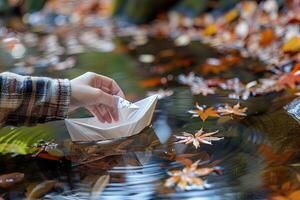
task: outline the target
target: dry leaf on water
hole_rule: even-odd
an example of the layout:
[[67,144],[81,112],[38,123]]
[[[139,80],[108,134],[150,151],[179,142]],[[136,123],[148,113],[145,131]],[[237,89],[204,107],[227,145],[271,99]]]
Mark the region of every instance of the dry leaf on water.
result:
[[100,196],[102,192],[108,184],[109,182],[110,176],[108,175],[102,175],[104,176],[100,176],[96,181],[91,191],[91,199],[98,199]]
[[22,181],[24,177],[24,174],[23,173],[19,173],[15,172],[16,173],[12,173],[0,175],[0,188],[9,188]]
[[232,115],[243,116],[247,116],[245,112],[246,112],[247,108],[248,107],[240,108],[240,104],[239,103],[235,104],[237,105],[231,106],[227,104],[226,103],[223,107],[219,107],[217,111],[222,115],[224,116],[229,115],[234,116]]
[[214,168],[198,168],[199,161],[197,161],[188,167],[187,165],[184,169],[180,170],[173,170],[168,172],[168,173],[171,177],[166,180],[165,185],[167,187],[172,187],[176,185],[182,190],[184,190],[188,189],[188,186],[193,186],[204,187],[204,180],[200,177],[206,176],[215,171]]
[[196,102],[196,108],[198,109],[194,110],[189,110],[188,112],[194,115],[191,116],[194,117],[199,117],[204,121],[209,117],[220,117],[220,116],[216,110],[212,107],[210,107],[206,109],[203,107],[199,106],[198,102],[197,104]]
[[180,143],[191,144],[191,143],[195,146],[196,150],[199,146],[200,148],[200,143],[202,143],[212,145],[211,141],[218,141],[224,139],[222,136],[222,138],[213,136],[214,134],[218,133],[218,130],[213,132],[204,132],[202,127],[198,132],[195,133],[195,135],[185,132],[183,132],[183,136],[176,136],[175,134],[176,139],[178,139],[180,140],[174,143]]

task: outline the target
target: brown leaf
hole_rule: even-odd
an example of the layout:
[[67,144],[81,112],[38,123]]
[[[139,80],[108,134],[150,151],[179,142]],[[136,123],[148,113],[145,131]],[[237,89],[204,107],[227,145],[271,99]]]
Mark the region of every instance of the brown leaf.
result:
[[41,198],[43,196],[49,192],[55,187],[57,182],[53,180],[47,180],[31,188],[29,188],[28,186],[26,195],[28,200],[32,200]]
[[4,174],[0,176],[0,188],[9,188],[22,181],[24,177],[24,175],[25,174],[16,172],[14,173]]

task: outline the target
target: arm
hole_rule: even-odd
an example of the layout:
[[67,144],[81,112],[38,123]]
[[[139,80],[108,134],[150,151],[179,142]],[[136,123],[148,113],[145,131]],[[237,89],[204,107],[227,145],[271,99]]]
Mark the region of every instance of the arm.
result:
[[41,123],[58,119],[66,118],[70,102],[71,92],[70,80],[64,79],[53,79],[42,77],[21,76],[13,73],[6,72],[0,74],[0,121],[1,125],[12,125],[16,126],[25,124],[30,125],[37,123]]
[[16,126],[21,125],[32,125],[37,123],[41,123],[64,118],[67,116],[69,110],[74,110],[80,107],[85,107],[101,121],[110,123],[114,120],[117,121],[118,117],[117,106],[113,95],[124,97],[124,95],[122,91],[115,81],[107,77],[90,72],[88,72],[72,80],[62,79],[54,79],[43,77],[20,76],[12,73],[6,72],[1,74],[0,75],[0,125],[12,125]]

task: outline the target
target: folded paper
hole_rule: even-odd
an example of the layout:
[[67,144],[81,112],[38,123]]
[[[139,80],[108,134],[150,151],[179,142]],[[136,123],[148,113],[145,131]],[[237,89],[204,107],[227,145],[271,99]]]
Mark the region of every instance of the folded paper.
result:
[[118,102],[118,107],[120,106],[119,103],[122,105],[119,111],[121,117],[118,122],[108,123],[103,123],[98,120],[94,117],[90,118],[65,119],[65,123],[71,137],[72,141],[83,142],[88,142],[113,139],[117,138],[126,137],[137,134],[143,130],[143,129],[151,124],[153,114],[156,106],[157,100],[157,95],[154,95],[147,98],[141,100],[133,104],[126,102]]
[[121,121],[130,120],[130,117],[134,115],[134,114],[139,108],[138,106],[118,96],[115,96],[115,98],[119,112],[119,120]]

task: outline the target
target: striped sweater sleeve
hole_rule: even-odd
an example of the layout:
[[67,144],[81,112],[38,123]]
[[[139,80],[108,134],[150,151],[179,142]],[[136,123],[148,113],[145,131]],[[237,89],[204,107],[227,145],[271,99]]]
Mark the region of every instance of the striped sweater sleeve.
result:
[[43,77],[22,76],[8,72],[0,73],[0,125],[11,125],[15,126],[26,125],[33,125],[37,123],[42,123],[54,120],[66,118],[70,102],[71,89],[69,80],[65,79],[54,79]]

